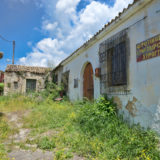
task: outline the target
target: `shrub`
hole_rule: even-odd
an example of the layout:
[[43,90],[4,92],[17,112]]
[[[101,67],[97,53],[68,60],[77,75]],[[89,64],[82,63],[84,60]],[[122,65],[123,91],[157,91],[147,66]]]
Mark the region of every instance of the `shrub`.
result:
[[58,86],[58,85],[52,82],[48,82],[47,84],[46,82],[46,86],[44,91],[32,93],[29,93],[28,96],[33,98],[34,99],[35,99],[39,102],[41,102],[46,99],[48,99],[50,102],[50,100],[54,100],[55,98],[60,97],[60,94],[62,90],[63,92],[63,88],[62,86]]
[[107,121],[113,121],[117,115],[116,106],[113,102],[113,100],[110,100],[104,97],[100,97],[95,103],[89,102],[86,101],[84,105],[80,108],[78,119],[80,125],[84,131],[89,132],[93,134],[95,134],[101,130],[104,126]]
[[3,93],[4,87],[4,83],[0,83],[0,95],[4,94]]
[[[79,109],[76,123],[78,127],[79,126],[83,136],[79,136],[78,141],[84,143],[81,145],[86,146],[82,150],[84,153],[89,152],[93,157],[97,157],[97,159],[154,159],[160,159],[160,154],[157,147],[158,141],[155,133],[150,130],[143,130],[140,126],[136,125],[129,126],[126,122],[124,122],[122,118],[118,116],[117,112],[116,105],[114,104],[112,99],[106,99],[102,97],[93,103],[89,102],[85,102]],[[77,148],[80,148],[79,144],[76,144]]]

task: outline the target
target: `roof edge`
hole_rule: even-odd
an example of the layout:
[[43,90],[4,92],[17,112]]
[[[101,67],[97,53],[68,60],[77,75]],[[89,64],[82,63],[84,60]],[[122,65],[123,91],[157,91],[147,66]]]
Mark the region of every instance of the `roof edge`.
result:
[[[116,22],[116,19],[118,23],[119,19],[119,17],[120,19],[122,15],[123,17],[124,13],[125,13],[132,7],[139,2],[141,2],[141,1],[146,4],[147,4],[152,0],[142,0],[144,1],[140,0],[134,0],[132,4],[129,4],[127,8],[124,8],[122,12],[119,12],[118,16],[117,16],[109,22],[108,23],[104,25],[104,27],[100,30],[91,38],[82,45],[76,50],[72,53],[66,58],[59,63],[55,69],[59,68],[60,66],[66,64],[64,63],[68,63],[64,61],[66,61],[70,58],[75,55],[76,56],[75,54],[86,47],[87,46],[88,46],[90,42],[96,43],[92,41],[95,41],[96,39],[100,39],[96,37],[100,36],[100,33],[101,35],[103,31],[106,31],[106,27],[107,28],[109,27],[113,24],[114,27],[114,24],[113,23]],[[135,11],[134,13],[136,13]]]

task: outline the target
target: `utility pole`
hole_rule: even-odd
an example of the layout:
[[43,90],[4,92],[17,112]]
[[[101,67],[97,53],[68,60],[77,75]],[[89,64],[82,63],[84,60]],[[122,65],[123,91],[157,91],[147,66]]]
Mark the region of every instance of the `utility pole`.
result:
[[14,60],[15,48],[15,41],[13,40],[12,44],[13,42],[13,53],[12,60],[12,64],[14,64]]
[[[12,43],[13,47],[13,51],[12,60],[12,64],[14,64],[14,60],[15,52],[15,40],[12,41],[8,40],[1,35],[0,34],[0,38],[5,41],[11,43]],[[1,56],[1,55],[0,54],[0,56]],[[2,56],[3,56],[3,55],[2,54]]]

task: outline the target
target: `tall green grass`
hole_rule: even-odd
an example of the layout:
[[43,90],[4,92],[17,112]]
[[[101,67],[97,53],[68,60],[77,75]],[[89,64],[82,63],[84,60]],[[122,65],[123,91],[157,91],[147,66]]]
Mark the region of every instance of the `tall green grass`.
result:
[[50,150],[54,150],[56,147],[56,151],[62,150],[68,148],[72,151],[88,159],[109,160],[121,159],[126,160],[149,160],[151,159],[156,160],[160,160],[160,153],[157,146],[158,144],[158,139],[155,133],[150,130],[144,130],[139,126],[135,125],[131,127],[126,123],[124,122],[122,118],[117,115],[116,105],[114,104],[112,100],[109,100],[102,97],[102,98],[97,101],[93,103],[89,102],[84,102],[72,104],[69,102],[61,102],[63,103],[49,101],[45,101],[41,104],[35,107],[29,117],[24,121],[26,122],[25,126],[33,129],[33,135],[40,134],[49,130],[54,130],[59,133],[51,135],[50,141],[44,142],[44,139],[40,140],[34,141],[43,148],[43,144],[45,144],[45,148],[49,148],[46,146],[47,142],[50,146],[53,146],[49,143],[54,140],[54,147],[49,147]]
[[[124,123],[123,118],[117,115],[117,108],[113,101],[102,97],[98,100],[94,102],[88,102],[88,101],[72,103],[67,101],[59,102],[53,102],[52,98],[43,99],[42,101],[39,101],[36,96],[31,96],[15,95],[11,96],[5,97],[0,97],[0,112],[4,112],[0,117],[0,159],[5,159],[6,152],[3,143],[9,136],[11,130],[4,113],[11,112],[15,112],[27,110],[30,110],[30,114],[23,120],[25,128],[31,128],[31,136],[33,136],[33,140],[28,139],[26,143],[36,144],[41,149],[54,151],[56,160],[71,158],[74,152],[79,155],[87,159],[104,160],[160,160],[160,152],[157,146],[159,142],[156,134],[150,130],[144,130],[139,126],[136,125],[130,126],[125,122]],[[44,134],[49,133],[51,134]]]
[[24,95],[16,94],[12,94],[14,95],[4,96],[0,96],[0,112],[10,112],[19,111],[23,111],[27,109],[31,108],[37,103],[33,100],[35,99],[33,99]]
[[5,118],[3,116],[1,112],[0,114],[0,160],[7,160],[6,152],[5,147],[3,144],[4,140],[6,140],[8,138],[9,134],[10,130],[11,131],[7,123]]
[[16,128],[13,128],[13,126],[9,126],[7,116],[6,116],[8,112],[17,112],[27,110],[32,108],[35,104],[31,99],[22,95],[12,95],[8,96],[0,96],[0,160],[6,160],[8,159],[6,155],[7,153],[5,149],[5,147],[3,143],[7,140],[9,136],[10,136],[16,132],[17,132]]

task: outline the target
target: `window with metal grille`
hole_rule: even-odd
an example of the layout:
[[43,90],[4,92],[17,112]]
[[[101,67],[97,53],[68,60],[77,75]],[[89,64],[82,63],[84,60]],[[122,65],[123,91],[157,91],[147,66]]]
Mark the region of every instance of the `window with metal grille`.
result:
[[126,85],[127,84],[127,80],[126,63],[126,42],[125,41],[118,44],[112,48],[108,49],[107,52],[107,68],[108,74],[107,72],[108,78],[108,84],[109,86],[113,86]]

